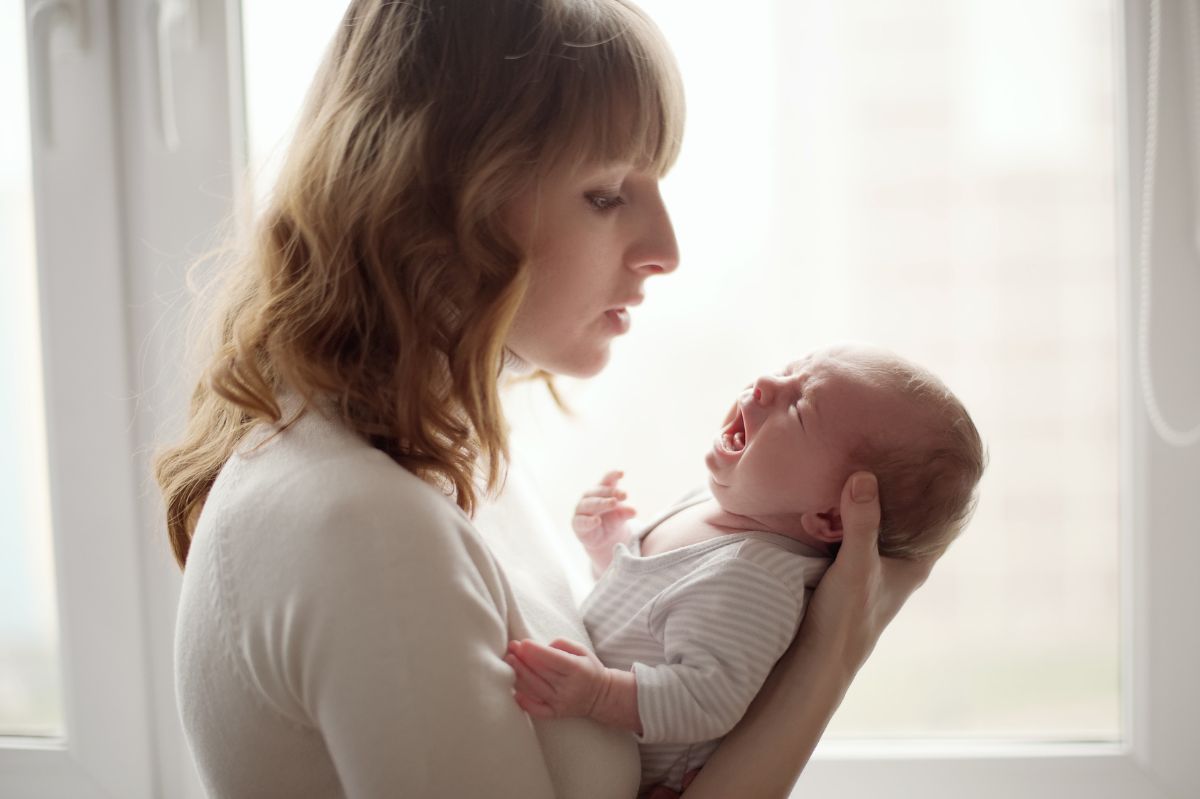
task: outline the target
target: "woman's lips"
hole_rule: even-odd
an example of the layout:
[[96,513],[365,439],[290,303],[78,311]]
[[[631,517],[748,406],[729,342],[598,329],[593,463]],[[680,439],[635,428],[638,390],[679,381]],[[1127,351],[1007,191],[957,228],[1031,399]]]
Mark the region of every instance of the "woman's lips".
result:
[[631,325],[630,315],[627,308],[622,307],[608,310],[604,314],[611,328],[618,336],[628,332]]

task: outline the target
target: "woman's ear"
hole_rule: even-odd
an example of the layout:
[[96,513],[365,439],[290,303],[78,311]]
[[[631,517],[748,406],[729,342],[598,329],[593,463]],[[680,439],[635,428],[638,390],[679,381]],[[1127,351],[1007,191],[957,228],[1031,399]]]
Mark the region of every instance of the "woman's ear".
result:
[[825,512],[807,512],[801,515],[801,526],[806,533],[816,539],[826,543],[840,542],[843,536],[840,512],[837,508],[831,508]]

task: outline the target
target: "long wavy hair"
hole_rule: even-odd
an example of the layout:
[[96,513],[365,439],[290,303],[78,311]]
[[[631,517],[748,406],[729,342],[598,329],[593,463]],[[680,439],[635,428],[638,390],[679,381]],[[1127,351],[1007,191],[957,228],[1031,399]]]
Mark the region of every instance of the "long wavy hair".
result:
[[[500,221],[507,203],[552,168],[593,160],[622,160],[665,174],[679,151],[683,120],[682,89],[673,59],[652,22],[625,0],[353,0],[315,76],[276,183],[259,216],[225,250],[217,302],[206,315],[210,346],[192,396],[184,438],[156,455],[155,475],[164,497],[169,540],[182,569],[201,510],[221,468],[253,427],[264,422],[283,429],[318,401],[399,465],[447,493],[470,515],[484,492],[500,486],[507,457],[507,432],[498,393],[506,337],[528,285],[528,259]],[[300,410],[285,421],[281,397],[298,396]]]

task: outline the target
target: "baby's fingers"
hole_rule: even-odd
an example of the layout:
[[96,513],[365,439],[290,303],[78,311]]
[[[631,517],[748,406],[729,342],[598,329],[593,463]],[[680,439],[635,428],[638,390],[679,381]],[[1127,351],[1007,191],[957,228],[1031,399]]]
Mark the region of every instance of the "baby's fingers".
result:
[[627,497],[627,493],[623,490],[614,486],[599,486],[585,491],[581,496],[585,499],[593,497],[615,497],[619,499],[623,499]]
[[505,655],[504,660],[514,671],[516,675],[515,688],[519,691],[529,694],[540,699],[548,699],[554,695],[554,688],[537,672],[536,667],[532,667],[511,651]]
[[593,516],[604,514],[618,507],[620,500],[616,497],[586,497],[578,503],[576,510],[576,515]]
[[535,718],[554,718],[556,714],[551,706],[519,690],[514,693],[514,697],[519,707],[531,716]]
[[614,470],[605,474],[603,478],[601,479],[600,484],[606,486],[615,486],[620,479],[624,475],[623,471],[618,470]]
[[575,533],[580,536],[589,535],[598,531],[601,526],[601,517],[593,515],[575,515],[572,520],[572,527]]
[[540,645],[535,642],[526,640],[519,643],[518,656],[533,670],[551,679],[567,677],[578,672],[581,667],[578,656],[556,649]]

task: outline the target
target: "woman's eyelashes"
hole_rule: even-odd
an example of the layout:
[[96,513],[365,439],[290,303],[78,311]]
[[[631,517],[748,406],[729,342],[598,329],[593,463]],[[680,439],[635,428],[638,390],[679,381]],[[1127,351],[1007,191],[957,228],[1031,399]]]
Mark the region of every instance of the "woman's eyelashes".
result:
[[602,212],[609,212],[625,204],[626,200],[618,194],[614,193],[592,193],[590,192],[584,195],[588,203],[596,210]]

